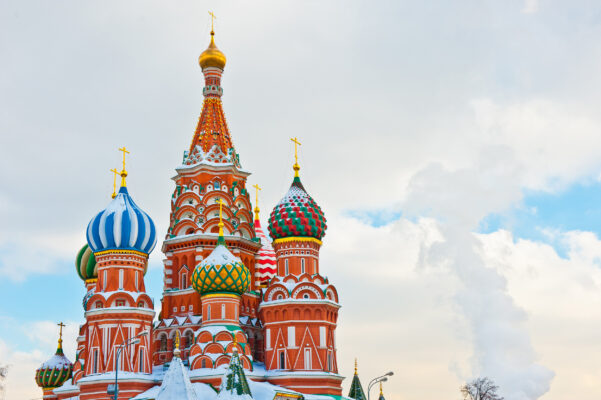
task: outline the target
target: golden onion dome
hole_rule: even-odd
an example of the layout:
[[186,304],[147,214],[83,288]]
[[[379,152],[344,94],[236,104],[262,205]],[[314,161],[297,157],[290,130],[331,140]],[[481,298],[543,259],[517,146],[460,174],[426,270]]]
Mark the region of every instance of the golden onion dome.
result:
[[214,67],[219,68],[223,70],[225,66],[226,62],[226,58],[224,54],[219,50],[215,44],[214,39],[214,31],[211,31],[211,40],[208,48],[204,51],[203,51],[199,57],[199,64],[202,69],[209,67]]

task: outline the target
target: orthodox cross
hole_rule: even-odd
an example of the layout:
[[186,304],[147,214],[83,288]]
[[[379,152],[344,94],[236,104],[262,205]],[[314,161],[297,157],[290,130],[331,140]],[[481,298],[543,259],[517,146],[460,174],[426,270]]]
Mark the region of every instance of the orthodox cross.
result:
[[62,328],[66,326],[63,322],[59,322],[57,325],[60,327],[59,334],[59,347],[62,348]]
[[216,17],[214,13],[210,11],[208,12],[211,17],[211,32],[215,31],[214,30],[214,19],[216,19]]
[[114,199],[116,196],[116,178],[119,173],[116,169],[116,168],[112,169],[109,171],[113,172],[114,177],[113,184],[113,189],[112,198]]
[[296,137],[289,139],[294,143],[295,153],[295,163],[293,167],[293,168],[295,172],[295,177],[299,177],[298,172],[300,169],[299,165],[298,164],[298,158],[297,147],[301,145],[301,144]]
[[126,186],[126,182],[125,179],[127,176],[127,172],[125,169],[125,161],[126,153],[129,154],[131,153],[124,147],[118,149],[118,150],[123,152],[122,170],[120,174],[122,178],[121,182],[121,186],[124,187]]

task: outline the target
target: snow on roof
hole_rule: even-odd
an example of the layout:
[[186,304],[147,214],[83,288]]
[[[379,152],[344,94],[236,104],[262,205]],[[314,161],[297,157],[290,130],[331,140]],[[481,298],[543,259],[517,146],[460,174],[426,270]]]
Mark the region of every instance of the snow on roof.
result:
[[201,333],[206,331],[210,333],[213,337],[214,336],[218,333],[224,331],[232,332],[240,330],[243,330],[239,327],[234,325],[209,325],[211,326],[206,326],[199,329],[195,332],[196,337],[197,336]]
[[200,264],[201,266],[214,265],[222,265],[230,263],[232,264],[236,262],[242,263],[240,259],[232,254],[225,245],[217,245],[214,249]]
[[200,400],[196,392],[193,388],[189,378],[187,369],[184,367],[180,358],[176,355],[171,361],[169,368],[165,374],[161,385],[156,396],[156,400]]
[[[198,399],[209,400],[213,400],[217,397],[217,393],[210,385],[202,383],[191,383],[192,387],[195,392]],[[157,385],[134,397],[129,400],[156,400],[158,394],[161,387]]]
[[68,368],[73,364],[62,354],[56,354],[46,361],[38,368],[43,369],[50,368],[48,369],[57,368],[63,369],[64,368]]

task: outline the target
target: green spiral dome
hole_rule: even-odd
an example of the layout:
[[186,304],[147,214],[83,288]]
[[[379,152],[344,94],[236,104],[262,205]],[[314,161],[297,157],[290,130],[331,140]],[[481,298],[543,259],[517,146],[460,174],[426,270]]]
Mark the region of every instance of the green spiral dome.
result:
[[78,274],[82,280],[86,281],[92,279],[97,279],[97,269],[96,260],[94,255],[92,251],[86,243],[80,250],[77,255],[75,262],[76,269]]
[[69,379],[72,377],[73,365],[65,356],[60,344],[54,356],[42,364],[36,371],[35,379],[38,386],[44,389],[47,389],[59,387]]

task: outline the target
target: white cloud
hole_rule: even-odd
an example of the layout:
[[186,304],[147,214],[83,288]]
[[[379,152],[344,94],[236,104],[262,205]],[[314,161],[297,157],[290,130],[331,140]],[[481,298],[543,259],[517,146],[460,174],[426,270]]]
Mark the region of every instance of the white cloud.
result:
[[524,5],[522,9],[522,13],[529,14],[538,12],[539,8],[539,4],[538,0],[524,0]]

